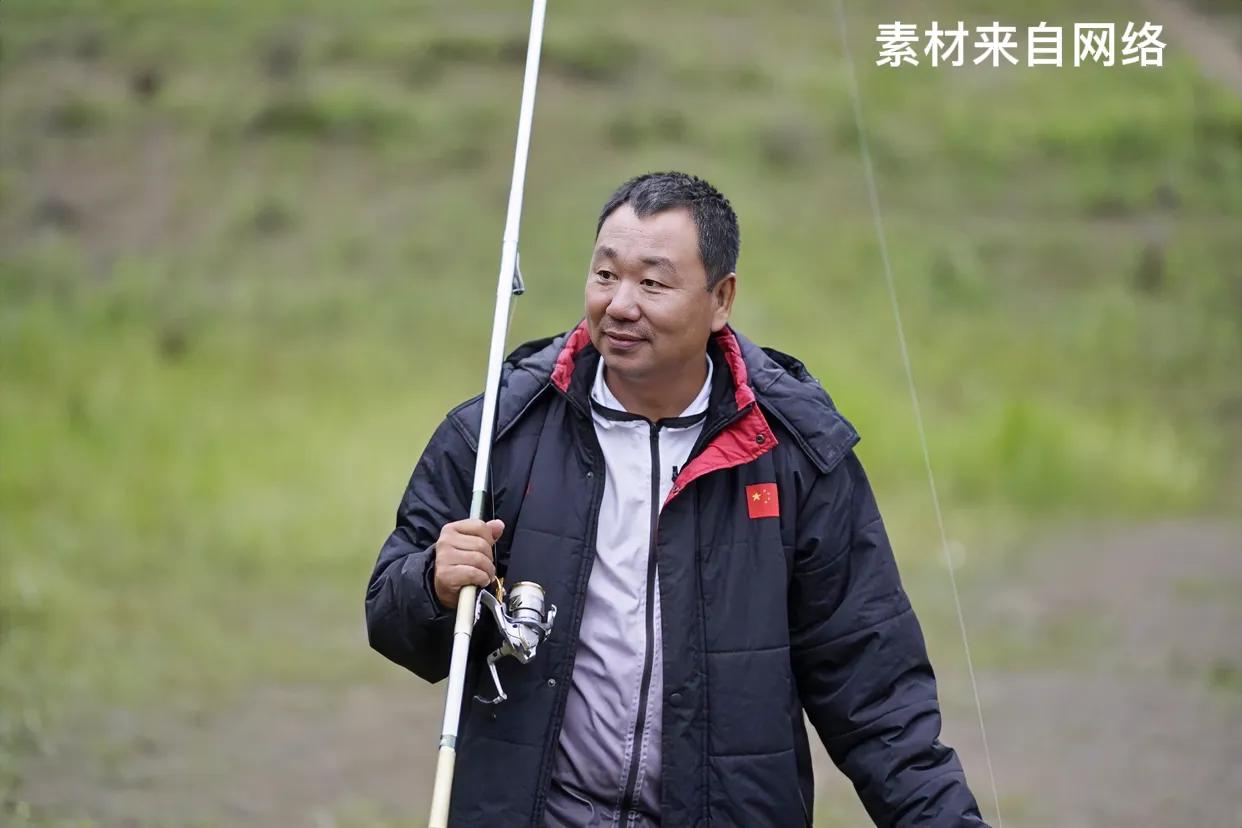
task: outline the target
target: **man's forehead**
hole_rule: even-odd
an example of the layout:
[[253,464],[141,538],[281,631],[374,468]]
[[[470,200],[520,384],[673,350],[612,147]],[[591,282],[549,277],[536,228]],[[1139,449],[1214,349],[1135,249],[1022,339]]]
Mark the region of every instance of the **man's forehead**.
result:
[[697,229],[687,208],[673,208],[639,218],[626,203],[615,210],[602,224],[593,255],[597,258],[650,258],[655,257],[678,258],[685,255],[697,254]]

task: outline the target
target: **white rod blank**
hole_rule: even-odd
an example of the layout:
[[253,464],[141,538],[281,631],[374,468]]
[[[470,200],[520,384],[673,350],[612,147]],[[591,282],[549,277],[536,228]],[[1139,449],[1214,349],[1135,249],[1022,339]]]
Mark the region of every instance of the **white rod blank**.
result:
[[[500,375],[508,329],[509,314],[518,262],[518,239],[547,0],[534,0],[519,118],[513,173],[502,246],[475,469],[470,518],[484,519],[485,495],[495,421]],[[476,613],[477,587],[467,586],[459,592],[442,731],[436,769],[429,828],[447,828],[467,659]]]

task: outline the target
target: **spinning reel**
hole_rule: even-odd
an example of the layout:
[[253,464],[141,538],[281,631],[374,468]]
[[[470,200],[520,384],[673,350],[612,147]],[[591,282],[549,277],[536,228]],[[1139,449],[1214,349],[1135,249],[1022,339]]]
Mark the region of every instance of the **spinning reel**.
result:
[[550,635],[557,610],[556,605],[550,605],[545,613],[545,592],[539,584],[527,580],[513,585],[506,598],[502,585],[499,598],[487,590],[480,590],[476,607],[476,620],[484,608],[490,611],[503,640],[501,645],[487,657],[487,664],[497,692],[495,698],[489,699],[476,695],[474,699],[485,704],[497,704],[506,700],[507,695],[502,688],[496,667],[496,661],[505,656],[512,656],[524,665],[534,657],[538,645]]

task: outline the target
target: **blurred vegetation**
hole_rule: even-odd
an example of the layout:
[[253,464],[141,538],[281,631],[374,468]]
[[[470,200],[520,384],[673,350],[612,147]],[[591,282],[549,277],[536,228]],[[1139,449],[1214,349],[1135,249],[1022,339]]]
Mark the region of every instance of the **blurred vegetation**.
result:
[[[276,681],[347,683],[391,675],[360,643],[362,588],[409,472],[439,417],[481,388],[529,15],[525,4],[332,3],[7,0],[0,14],[0,820],[19,813],[23,761],[54,746],[67,724],[114,707],[209,707],[248,685]],[[1052,523],[1238,510],[1242,462],[1242,101],[1202,78],[1186,51],[1167,50],[1165,68],[886,70],[874,67],[875,23],[894,19],[1035,22],[1136,18],[1131,3],[937,3],[850,3],[851,31],[900,299],[948,528],[971,568],[999,565],[1014,539]],[[598,206],[623,178],[650,169],[686,168],[715,182],[733,201],[744,229],[736,326],[750,337],[803,358],[854,422],[934,651],[959,657],[916,433],[871,220],[838,34],[831,14],[812,3],[556,4],[548,19],[523,222],[522,266],[529,290],[516,309],[511,343],[573,327]]]

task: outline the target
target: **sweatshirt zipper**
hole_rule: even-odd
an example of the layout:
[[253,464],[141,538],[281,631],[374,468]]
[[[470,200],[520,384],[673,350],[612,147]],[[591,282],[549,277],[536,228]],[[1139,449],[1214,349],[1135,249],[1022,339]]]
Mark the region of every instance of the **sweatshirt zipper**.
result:
[[[637,781],[642,745],[642,734],[645,728],[653,664],[655,636],[654,621],[654,598],[657,570],[657,535],[660,501],[659,422],[650,424],[651,473],[651,496],[646,594],[646,643],[638,713],[635,725],[631,760],[618,818],[621,824],[628,824],[636,807]],[[690,459],[718,433],[746,412],[748,406],[715,423],[710,430],[705,427],[690,454]]]
[[[596,554],[594,541],[605,487],[605,464],[601,449],[591,427],[590,432],[593,448],[588,474],[594,481],[591,510],[585,537],[589,539],[585,547],[584,564],[580,566],[575,590],[577,595],[584,597],[587,583],[594,565]],[[561,681],[557,691],[552,714],[552,722],[545,736],[542,760],[536,799],[531,824],[542,824],[546,806],[548,788],[553,769],[556,742],[562,726],[571,678]],[[571,620],[570,639],[576,642],[579,637],[586,602],[580,598],[576,603],[576,608]],[[569,649],[568,663],[561,675],[572,677],[578,648],[574,646]],[[582,412],[581,406],[567,394],[563,396],[575,408]],[[590,423],[590,412],[583,412]]]
[[649,545],[646,590],[646,642],[638,711],[633,734],[633,749],[619,816],[623,824],[627,823],[636,806],[636,786],[642,750],[642,739],[648,713],[648,703],[653,667],[655,632],[654,625],[654,596],[656,584],[657,566],[656,541],[660,502],[659,495],[660,473],[659,448],[659,423],[653,423],[650,427],[651,473],[651,500],[649,526]]

